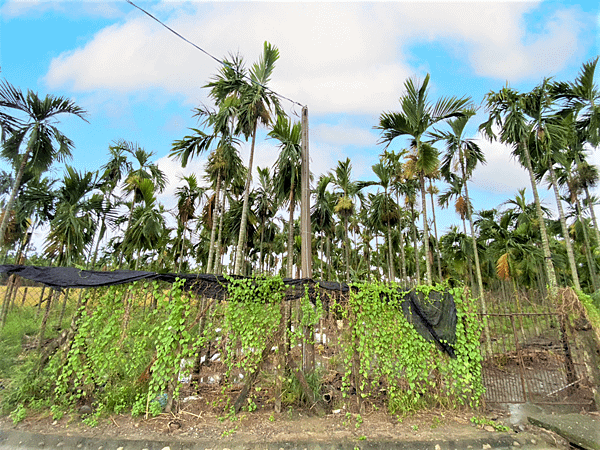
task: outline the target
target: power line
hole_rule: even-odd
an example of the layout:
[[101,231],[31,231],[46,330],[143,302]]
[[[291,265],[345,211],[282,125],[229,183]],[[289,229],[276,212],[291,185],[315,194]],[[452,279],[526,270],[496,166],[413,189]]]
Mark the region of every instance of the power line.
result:
[[[125,1],[138,9],[151,18],[180,38],[205,54],[222,65],[233,70],[238,71],[225,62],[212,55],[208,52],[189,40],[167,25],[161,21],[153,15],[135,4],[130,0]],[[244,74],[239,73],[245,78],[246,78],[251,82],[260,86],[267,91],[279,97],[302,107],[306,106],[289,98],[284,96],[257,82],[251,78]]]

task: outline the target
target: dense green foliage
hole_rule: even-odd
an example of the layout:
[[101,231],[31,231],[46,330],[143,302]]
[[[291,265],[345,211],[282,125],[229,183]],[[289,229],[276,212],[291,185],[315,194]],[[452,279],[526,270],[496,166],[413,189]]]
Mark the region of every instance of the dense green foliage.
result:
[[[354,179],[351,158],[342,158],[315,182],[311,202],[313,277],[323,280],[400,282],[404,287],[458,280],[477,292],[485,312],[484,290],[543,290],[569,286],[590,294],[600,289],[600,231],[593,207],[597,200],[593,195],[600,180],[597,167],[590,163],[590,151],[598,145],[600,91],[595,80],[598,58],[584,63],[573,81],[546,79],[525,93],[506,86],[490,92],[482,100],[460,95],[437,99],[431,97],[429,80],[407,79],[396,111],[383,112],[373,127],[380,131],[381,154],[364,180]],[[72,141],[55,130],[56,143],[46,135],[56,126],[47,117],[83,116],[83,111],[66,98],[48,96],[44,100],[4,82],[0,85],[1,116],[11,123],[30,106],[41,111],[20,127],[8,126],[0,154],[14,169],[0,174],[0,204],[9,205],[0,217],[6,229],[1,245],[7,253],[6,261],[109,269],[142,267],[160,272],[169,271],[298,276],[300,239],[297,212],[299,206],[301,125],[285,115],[266,86],[276,74],[277,48],[266,42],[257,63],[247,69],[243,56],[230,54],[227,65],[205,85],[211,104],[193,109],[200,125],[172,144],[170,156],[185,167],[192,158],[207,155],[204,173],[180,178],[176,190],[177,209],[169,213],[156,195],[164,190],[168,179],[153,160],[154,154],[120,138],[108,144],[107,162],[97,171],[77,171],[66,165],[64,175],[55,180],[46,169],[71,154]],[[483,138],[500,143],[530,175],[530,185],[498,205],[473,205],[468,184],[486,157]],[[252,167],[245,167],[240,154],[243,138],[254,149],[258,126],[266,126],[266,135],[280,144],[274,167],[258,168],[258,182],[251,183]],[[438,233],[435,209],[454,206],[456,223]],[[537,192],[542,185],[555,193],[556,205],[543,206]],[[45,226],[50,231],[36,250],[26,236]],[[485,111],[485,123],[475,123],[478,106]],[[27,150],[36,142],[44,147],[43,155]],[[174,213],[176,225],[170,227],[167,214]],[[33,133],[37,125],[47,134]]]
[[[331,307],[325,308],[319,296],[310,299],[308,289],[298,301],[285,301],[286,288],[279,276],[230,280],[228,301],[215,302],[183,290],[180,280],[171,286],[145,283],[87,291],[82,297],[73,296],[80,306],[73,314],[72,327],[52,339],[60,345],[46,364],[40,367],[40,355],[33,350],[20,351],[24,333],[36,334],[39,323],[27,305],[10,314],[2,333],[3,356],[0,366],[2,379],[12,380],[2,394],[2,409],[21,420],[28,409],[49,410],[56,418],[89,404],[94,410],[85,420],[92,426],[103,415],[128,411],[135,415],[156,415],[178,403],[182,386],[190,389],[189,377],[195,361],[221,353],[222,379],[215,391],[219,401],[206,407],[219,408],[227,414],[231,411],[237,386],[253,377],[256,390],[252,389],[244,406],[249,412],[255,409],[257,392],[267,397],[264,404],[272,404],[275,378],[283,375],[281,396],[284,406],[311,407],[292,372],[302,365],[302,357],[294,350],[313,341],[321,323],[332,319],[338,331],[320,346],[333,353],[331,359],[318,360],[315,370],[305,376],[315,394],[323,395],[324,374],[339,373],[343,383],[338,400],[352,409],[356,399],[386,405],[391,413],[398,414],[430,407],[476,407],[482,393],[481,360],[479,349],[480,326],[472,299],[464,297],[462,289],[451,289],[458,311],[456,359],[450,358],[418,334],[401,312],[397,287],[372,282],[357,285],[348,298],[326,303]],[[281,348],[285,353],[283,372],[278,372],[277,359]],[[65,340],[59,340],[69,330],[76,331]],[[389,295],[389,301],[381,301],[381,294]],[[205,352],[210,345],[216,353]],[[305,329],[314,329],[308,336]],[[433,289],[448,289],[444,285]]]
[[[389,410],[394,414],[438,405],[451,406],[464,405],[477,406],[483,391],[481,376],[481,355],[479,347],[480,324],[476,315],[472,299],[463,299],[463,291],[457,288],[449,291],[454,295],[458,310],[456,352],[457,358],[453,359],[442,353],[433,344],[422,337],[399,311],[401,298],[396,285],[366,284],[357,285],[358,291],[351,296],[348,309],[349,333],[344,349],[346,366],[345,386],[350,387],[354,352],[358,354],[359,367],[358,374],[360,381],[355,380],[361,396],[377,395],[380,386],[385,382]],[[435,289],[444,290],[441,285]]]

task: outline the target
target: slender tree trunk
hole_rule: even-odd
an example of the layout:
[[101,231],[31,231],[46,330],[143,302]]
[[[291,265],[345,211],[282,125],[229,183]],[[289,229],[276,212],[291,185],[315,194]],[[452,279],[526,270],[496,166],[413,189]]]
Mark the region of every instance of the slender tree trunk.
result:
[[594,224],[594,228],[596,240],[596,245],[600,247],[600,232],[594,209],[589,191],[586,185],[585,189],[586,197],[592,220],[593,224]]
[[106,215],[106,213],[104,213],[101,222],[101,224],[95,246],[94,251],[92,258],[91,264],[89,266],[90,269],[94,269],[96,264],[99,247],[101,241],[106,229],[105,221]]
[[437,227],[434,202],[434,195],[432,187],[433,187],[431,179],[429,180],[430,188],[430,194],[432,209],[432,215],[434,227],[435,243],[436,254],[437,260],[437,264],[439,281],[441,284],[442,280],[441,259],[439,245]]
[[588,263],[590,275],[594,291],[598,290],[600,287],[598,282],[596,269],[595,265],[595,261],[592,254],[591,250],[591,246],[588,233],[587,232],[587,226],[583,218],[580,204],[579,199],[576,199],[576,206],[577,212],[584,237],[585,245],[585,250],[586,256]]
[[393,258],[393,248],[391,234],[391,229],[389,217],[390,212],[389,211],[389,206],[388,202],[391,202],[391,200],[388,196],[387,188],[386,186],[385,191],[386,204],[388,207],[388,211],[387,232],[389,260],[389,281],[394,282],[396,278],[394,265]]
[[[101,241],[105,233],[106,229],[106,219],[107,211],[103,211],[100,227],[98,231],[98,237],[95,244],[91,264],[88,265],[88,268],[94,269],[96,264],[99,247]],[[108,193],[105,192],[103,200],[103,205],[107,202]]]
[[557,292],[557,284],[555,271],[550,250],[549,242],[542,210],[531,161],[530,155],[526,142],[521,145],[523,150],[533,192],[539,224],[546,270],[549,288],[549,293],[551,298],[554,299]]
[[371,281],[372,276],[371,265],[371,260],[372,250],[370,246],[370,235],[364,234],[363,242],[363,246],[365,250],[365,257],[367,268],[367,277],[368,281]]
[[324,274],[324,239],[325,241],[324,233],[321,233],[320,252],[321,257],[320,260],[320,272],[321,280],[325,279]]
[[28,147],[24,155],[15,178],[11,194],[6,204],[0,225],[0,246],[4,245],[4,241],[6,232],[9,222],[10,211],[12,210],[22,179],[28,161],[32,150]]
[[135,205],[135,193],[134,195],[130,209],[128,221],[125,231],[123,241],[121,245],[119,258],[118,267],[120,270],[122,263],[124,254],[125,238],[126,234],[129,229],[131,225],[134,207]]
[[293,218],[295,206],[294,195],[294,184],[292,184],[290,191],[290,195],[289,200],[290,204],[289,211],[288,236],[287,243],[287,254],[288,258],[287,265],[287,274],[289,278],[293,278],[293,243],[294,237]]
[[259,258],[260,258],[259,262],[260,274],[264,273],[264,254],[263,250],[264,238],[264,228],[265,224],[264,219],[261,223],[260,244],[260,254]]
[[220,215],[219,201],[221,178],[221,170],[219,170],[217,176],[217,180],[215,194],[215,205],[213,209],[211,229],[207,270],[207,273],[212,273],[214,267],[213,260],[215,257],[215,241],[217,226],[217,221],[216,219],[217,215]]
[[577,271],[577,267],[574,256],[573,247],[568,230],[566,220],[563,209],[555,173],[553,166],[550,163],[549,170],[551,178],[551,182],[554,192],[556,200],[562,232],[566,247],[568,259],[572,276],[574,286],[577,290],[581,290],[580,283]]
[[221,258],[222,235],[224,216],[224,209],[226,197],[225,196],[227,191],[223,190],[222,197],[221,208],[219,220],[219,224],[218,233],[215,252],[214,259],[214,267],[213,271],[218,275],[222,275]]
[[389,220],[388,219],[387,226],[387,235],[388,245],[389,267],[389,280],[390,282],[394,282],[396,278],[395,274],[393,258],[392,238],[391,235],[391,228]]
[[182,238],[180,251],[180,255],[178,267],[178,273],[182,273],[181,272],[184,256],[183,254],[184,250],[185,234],[186,228],[186,224],[183,224]]
[[345,242],[344,243],[345,250],[346,268],[346,282],[349,283],[350,281],[350,269],[349,271],[350,263],[350,253],[349,249],[350,245],[350,240],[348,234],[348,218],[344,217]]
[[54,298],[58,293],[58,291],[53,291],[48,298],[45,313],[43,317],[39,332],[37,346],[37,350],[41,349],[43,342],[45,334],[47,323],[50,313],[51,304]]
[[431,285],[433,281],[432,276],[432,272],[431,255],[429,241],[429,230],[427,220],[427,211],[425,186],[424,177],[421,173],[419,176],[420,181],[421,193],[422,206],[423,222],[423,231],[424,233],[423,240],[425,247],[426,270],[426,274],[427,278],[425,283]]
[[[467,207],[467,217],[470,225],[471,239],[475,263],[477,281],[482,313],[485,317],[488,312],[483,285],[481,269],[478,253],[474,225],[472,217],[472,212],[468,190],[468,184],[467,182],[464,163],[461,161],[462,172],[464,184]],[[487,353],[492,356],[491,336],[488,324],[487,317],[483,320],[484,328],[484,335],[486,342]]]
[[327,269],[327,281],[332,281],[331,278],[331,241],[329,236],[327,236],[326,246],[327,254],[327,262],[328,260]]
[[418,242],[415,221],[414,206],[415,205],[411,204],[411,217],[412,215],[411,225],[413,236],[413,243],[415,255],[415,266],[417,282],[416,283],[417,285],[421,283],[420,272],[420,266],[418,248]]
[[248,218],[249,200],[249,193],[252,176],[252,172],[257,126],[257,122],[255,122],[252,137],[251,149],[250,153],[246,183],[244,194],[242,214],[240,229],[238,240],[235,260],[234,273],[236,276],[241,274],[243,254],[246,238],[246,227]]
[[404,234],[401,227],[399,231],[400,235],[400,251],[402,271],[402,279],[403,283],[407,283],[407,274],[406,261],[405,250],[404,243],[405,245]]
[[[474,290],[473,271],[471,258],[466,251],[465,254],[467,262],[467,274],[469,281],[469,285],[472,291]],[[463,224],[463,228],[464,234],[466,239],[468,239],[468,235],[467,231],[466,222],[464,216],[461,216]]]

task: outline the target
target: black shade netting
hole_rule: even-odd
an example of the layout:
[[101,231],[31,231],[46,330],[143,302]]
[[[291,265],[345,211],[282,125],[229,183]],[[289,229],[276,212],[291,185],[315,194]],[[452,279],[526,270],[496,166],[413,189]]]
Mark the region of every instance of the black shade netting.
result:
[[[150,281],[154,280],[174,283],[177,279],[184,280],[184,288],[206,297],[224,301],[228,296],[228,285],[231,279],[247,278],[239,276],[224,276],[208,274],[180,274],[168,273],[164,274],[153,272],[124,270],[108,271],[93,271],[67,267],[48,267],[13,265],[0,265],[0,274],[17,275],[29,280],[39,282],[55,289],[103,287],[128,283],[144,280]],[[448,292],[431,291],[428,296],[414,290],[398,289],[401,299],[401,308],[404,315],[419,333],[426,339],[435,343],[442,350],[455,358],[454,348],[457,316],[453,296]],[[356,286],[350,286],[344,283],[319,281],[308,279],[294,279],[284,278],[283,282],[287,288],[285,300],[299,299],[305,295],[305,288],[308,284],[308,294],[311,301],[315,302],[317,291],[326,291],[331,295],[321,297],[324,308],[328,311],[330,297],[348,295],[350,289],[357,290]]]

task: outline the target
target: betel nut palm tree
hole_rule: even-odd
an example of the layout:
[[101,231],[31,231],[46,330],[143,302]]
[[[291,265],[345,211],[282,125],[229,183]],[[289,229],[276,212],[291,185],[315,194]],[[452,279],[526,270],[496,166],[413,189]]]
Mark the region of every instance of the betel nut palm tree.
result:
[[67,266],[81,261],[85,251],[92,244],[97,225],[94,216],[102,207],[102,197],[91,195],[92,191],[98,188],[99,183],[97,173],[87,171],[80,173],[70,166],[66,166],[65,174],[62,186],[50,195],[54,196],[56,205],[54,216],[50,222],[50,230],[44,252],[49,257],[54,259],[59,266]]
[[178,236],[180,240],[180,244],[179,249],[174,248],[173,251],[174,258],[178,258],[179,262],[177,271],[180,273],[183,266],[185,241],[186,231],[188,231],[188,223],[198,217],[197,211],[205,193],[205,189],[199,185],[195,173],[190,175],[181,177],[180,180],[186,183],[177,188],[175,193],[177,200],[177,210]]
[[451,118],[461,116],[464,108],[470,100],[466,98],[447,97],[441,98],[432,104],[428,98],[428,88],[430,77],[428,73],[422,83],[409,78],[404,84],[405,92],[400,98],[401,112],[385,112],[380,115],[379,125],[374,128],[381,130],[382,136],[380,142],[386,144],[386,149],[397,136],[410,136],[414,140],[415,154],[417,163],[422,199],[423,230],[426,256],[427,284],[432,282],[432,267],[430,254],[425,185],[426,170],[431,164],[431,158],[435,156],[428,146],[424,146],[423,138],[427,135],[433,125]]
[[[466,208],[467,218],[470,228],[471,240],[475,264],[475,268],[479,295],[483,314],[487,314],[487,306],[483,286],[483,282],[472,214],[472,208],[468,188],[468,180],[478,164],[485,164],[485,157],[481,149],[474,140],[465,137],[465,129],[469,120],[475,115],[475,110],[469,109],[464,111],[463,116],[449,120],[450,131],[436,131],[433,135],[434,139],[438,139],[444,141],[446,145],[446,152],[443,158],[440,170],[443,177],[448,180],[457,166],[460,171],[460,191],[464,188],[465,196],[464,201]],[[489,353],[491,353],[490,333],[486,322],[484,330]]]
[[[142,190],[147,189],[146,181],[150,181],[156,192],[160,193],[166,188],[167,178],[163,171],[151,159],[154,153],[147,151],[135,144],[121,139],[116,145],[132,156],[133,160],[137,167],[130,166],[131,169],[125,178],[124,185],[124,189],[127,194],[132,194],[129,214],[124,236],[123,244],[122,248],[129,246],[125,241],[130,234],[130,229],[133,222],[133,214],[135,205],[145,200],[145,194]],[[123,251],[121,251],[119,257],[119,266],[121,265],[123,256]]]
[[[4,237],[8,224],[9,212],[12,208],[21,184],[25,171],[29,170],[38,175],[49,169],[54,161],[61,162],[70,157],[73,146],[73,142],[56,127],[53,122],[58,114],[72,114],[84,120],[86,112],[72,101],[64,97],[48,95],[42,99],[38,94],[28,90],[26,95],[19,89],[4,80],[0,85],[0,104],[4,110],[11,110],[14,114],[3,113],[2,135],[7,131],[11,134],[2,142],[1,156],[9,161],[14,165],[16,174],[10,197],[7,201],[0,228],[0,244],[4,242]],[[4,116],[11,116],[16,120],[8,120]],[[19,115],[25,116],[20,119]]]
[[106,232],[107,228],[106,223],[108,219],[112,220],[116,206],[121,202],[120,196],[116,195],[116,189],[126,173],[129,173],[132,169],[132,164],[128,160],[123,146],[117,141],[109,146],[109,159],[107,163],[100,168],[101,172],[101,176],[100,183],[98,187],[102,193],[103,199],[100,214],[100,225],[98,228],[96,241],[90,265],[93,269],[96,263],[100,244]]
[[[233,125],[239,102],[235,97],[219,98],[219,86],[215,86],[209,95],[219,102],[217,111],[211,111],[204,107],[198,107],[194,115],[202,119],[202,124],[210,129],[208,133],[195,128],[191,129],[194,133],[174,142],[169,156],[181,161],[182,167],[186,167],[190,158],[200,155],[210,150],[207,165],[208,180],[215,186],[215,196],[209,216],[211,218],[222,216],[222,203],[220,199],[220,193],[227,167],[234,162],[231,158],[239,159],[237,148],[238,141],[233,137]],[[207,272],[212,274],[214,267],[212,262],[215,258],[216,248],[215,244],[217,228],[217,223],[214,219],[211,223],[211,229],[207,267]],[[231,62],[227,61],[222,73],[230,77],[237,77],[243,69],[241,60],[234,58]]]
[[280,151],[278,158],[274,165],[273,185],[275,197],[283,204],[288,204],[289,210],[287,252],[287,276],[293,278],[294,213],[296,204],[300,197],[301,163],[301,123],[298,122],[292,125],[290,120],[284,116],[279,116],[273,128],[268,135],[272,138],[278,140],[280,143],[279,147]]
[[389,159],[382,157],[380,161],[373,165],[372,170],[379,179],[371,184],[381,186],[384,190],[383,196],[379,195],[373,196],[372,201],[371,208],[378,218],[380,222],[386,226],[387,241],[388,247],[388,276],[390,281],[395,281],[396,277],[394,262],[392,235],[392,226],[398,223],[400,216],[398,206],[393,200],[391,196],[391,192],[393,173],[393,168]]
[[[512,153],[527,170],[530,178],[538,219],[547,279],[552,299],[557,291],[557,283],[555,271],[551,255],[547,231],[537,188],[533,166],[529,149],[530,141],[530,135],[533,131],[533,125],[526,109],[527,94],[522,94],[507,86],[498,92],[491,92],[486,95],[486,107],[489,114],[488,120],[480,125],[480,130],[491,140],[497,139],[502,143],[509,145],[512,149]],[[492,127],[497,126],[499,130],[498,136]]]
[[211,88],[211,96],[219,103],[227,100],[237,106],[235,135],[243,134],[246,139],[251,139],[251,144],[241,218],[235,259],[234,274],[238,275],[241,273],[248,218],[250,186],[251,182],[256,138],[256,133],[259,123],[267,126],[271,124],[273,115],[284,115],[278,97],[267,87],[279,56],[278,49],[265,41],[263,48],[263,52],[258,61],[248,71],[249,82],[240,63],[235,71],[232,67],[224,67],[221,72],[207,87]]
[[339,161],[334,171],[329,174],[332,183],[337,189],[336,194],[338,198],[334,208],[334,212],[343,219],[344,233],[343,242],[345,262],[346,264],[346,282],[350,282],[350,242],[348,234],[348,219],[354,212],[354,201],[352,200],[358,193],[360,189],[358,183],[351,180],[351,171],[352,167],[350,159],[348,158],[343,161]]
[[[327,190],[328,185],[333,181],[330,175],[321,175],[313,192],[315,196],[311,209],[311,215],[312,229],[316,232],[321,232],[321,257],[320,274],[322,280],[330,280],[331,259],[330,254],[330,244],[332,231],[334,227],[334,198],[332,193]],[[325,259],[323,246],[327,246],[327,276],[325,276],[324,263]],[[325,239],[327,242],[325,245]]]

